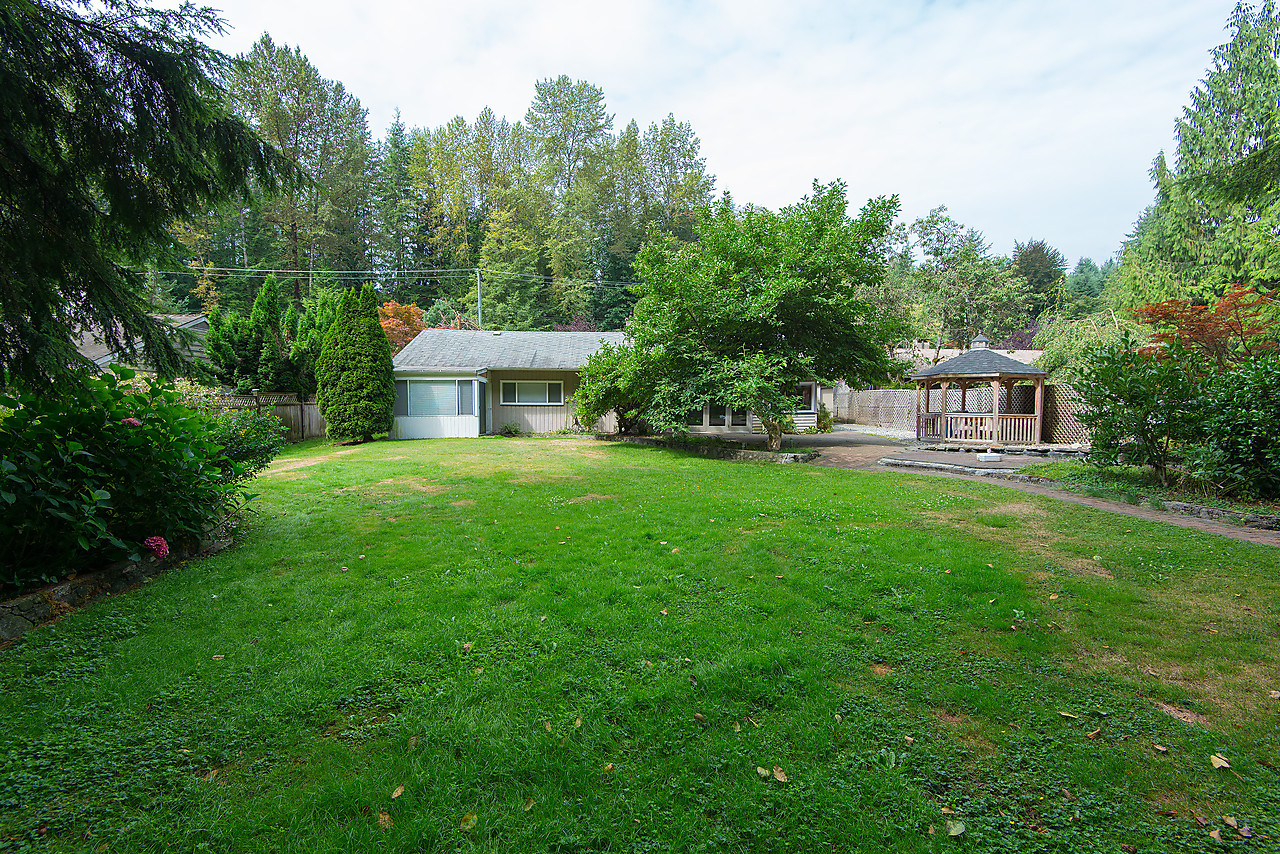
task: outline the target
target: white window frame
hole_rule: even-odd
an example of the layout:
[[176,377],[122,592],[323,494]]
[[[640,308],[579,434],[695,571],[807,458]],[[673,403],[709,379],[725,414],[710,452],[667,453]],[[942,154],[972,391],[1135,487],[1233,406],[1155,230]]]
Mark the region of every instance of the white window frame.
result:
[[[477,390],[478,384],[474,378],[424,377],[406,377],[406,410],[409,418],[436,417],[476,417],[476,409],[481,402],[477,400]],[[425,383],[440,384],[451,383],[453,387],[452,399],[454,404],[454,412],[450,415],[427,416],[414,414],[412,410],[412,394],[410,389],[414,383]],[[458,382],[471,383],[472,413],[468,414],[459,414]]]
[[[555,380],[521,379],[519,380],[502,380],[499,392],[499,404],[503,406],[557,406],[561,407],[565,406],[564,385],[563,380]],[[541,384],[547,387],[544,396],[549,399],[541,402],[519,401],[519,388],[520,384]],[[550,396],[549,389],[551,385],[559,386],[559,402],[554,402],[549,401]],[[514,386],[511,402],[507,402],[506,389],[508,385]]]

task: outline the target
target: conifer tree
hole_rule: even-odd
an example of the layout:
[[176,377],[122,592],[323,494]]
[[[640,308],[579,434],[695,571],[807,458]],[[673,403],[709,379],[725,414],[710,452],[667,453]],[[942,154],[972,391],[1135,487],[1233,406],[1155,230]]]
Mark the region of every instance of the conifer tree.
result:
[[327,334],[315,368],[318,385],[317,400],[321,415],[326,419],[328,435],[332,438],[360,442],[371,441],[374,435],[388,432],[392,425],[395,392],[390,347],[378,319],[376,299],[372,285],[366,284],[358,297],[353,289],[344,293],[337,318]]

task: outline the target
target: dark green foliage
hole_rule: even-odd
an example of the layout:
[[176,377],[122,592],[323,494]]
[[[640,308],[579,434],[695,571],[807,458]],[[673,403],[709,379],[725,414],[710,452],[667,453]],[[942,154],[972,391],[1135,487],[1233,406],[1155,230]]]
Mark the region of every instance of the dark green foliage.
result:
[[247,188],[251,174],[270,186],[287,168],[278,155],[224,108],[222,93],[214,82],[226,59],[200,40],[220,27],[214,11],[184,6],[176,10],[151,9],[134,0],[110,0],[89,6],[57,0],[33,0],[0,5],[0,91],[0,278],[0,370],[23,381],[64,374],[79,360],[72,342],[81,331],[93,331],[112,349],[133,353],[135,339],[146,361],[164,374],[175,374],[182,361],[163,324],[149,317],[152,307],[142,275],[124,266],[162,256],[174,242],[167,229],[173,219],[196,213]]
[[637,432],[644,411],[652,398],[658,377],[655,370],[656,364],[646,353],[627,343],[615,346],[606,342],[583,368],[580,374],[580,385],[574,396],[575,414],[580,423],[588,430],[611,411],[617,418],[616,431],[621,434]]
[[1265,355],[1252,358],[1241,365],[1214,376],[1207,384],[1203,409],[1205,413],[1201,445],[1188,453],[1188,468],[1191,473],[1213,482],[1219,491],[1270,500],[1280,497],[1280,409],[1280,356]]
[[1012,261],[1013,270],[1027,281],[1032,297],[1032,315],[1037,316],[1047,308],[1060,301],[1067,263],[1061,252],[1047,244],[1045,240],[1033,239],[1024,243],[1016,241]]
[[1196,437],[1200,420],[1198,404],[1199,380],[1192,362],[1181,347],[1175,345],[1161,352],[1139,349],[1125,329],[1118,343],[1095,350],[1082,378],[1074,386],[1089,409],[1077,416],[1091,431],[1091,460],[1100,465],[1150,465],[1162,484],[1168,484],[1168,465],[1175,445]]
[[327,421],[327,434],[335,439],[369,441],[375,436],[391,429],[395,395],[390,346],[378,320],[375,295],[372,285],[366,284],[358,296],[353,289],[344,293],[337,318],[327,333],[315,368],[318,385],[317,399],[321,413]]
[[210,439],[221,448],[226,461],[222,465],[225,481],[237,483],[251,479],[267,467],[284,446],[286,429],[279,418],[272,412],[249,408],[216,411],[212,417]]
[[818,378],[856,383],[883,380],[890,370],[887,345],[898,337],[901,325],[860,295],[884,277],[884,242],[897,210],[897,198],[871,199],[856,219],[848,215],[845,185],[837,181],[827,187],[815,183],[812,195],[776,213],[752,206],[737,211],[727,197],[699,219],[696,243],[681,245],[665,237],[647,242],[637,262],[644,279],[630,333],[657,374],[643,416],[654,428],[684,430],[685,414],[711,399],[738,410],[752,410],[764,421],[772,450],[780,448],[782,415],[796,406],[795,389],[800,382]]
[[[39,394],[24,393],[0,401],[15,410],[0,422],[0,568],[0,585],[48,581],[73,570],[91,569],[137,553],[144,538],[161,535],[173,546],[193,539],[234,505],[239,494],[234,484],[242,475],[211,438],[209,418],[180,404],[174,388],[151,379],[140,393],[127,391],[113,373],[99,377],[81,376]],[[118,369],[119,378],[131,378],[134,372]]]

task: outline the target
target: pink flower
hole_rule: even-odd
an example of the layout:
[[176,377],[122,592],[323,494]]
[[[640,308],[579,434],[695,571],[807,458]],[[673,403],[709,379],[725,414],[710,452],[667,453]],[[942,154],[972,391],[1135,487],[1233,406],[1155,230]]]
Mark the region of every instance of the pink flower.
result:
[[141,426],[141,421],[136,418],[132,417],[122,418],[120,422],[134,427]]
[[142,544],[149,549],[157,560],[162,560],[169,554],[169,548],[165,538],[158,536],[147,537]]

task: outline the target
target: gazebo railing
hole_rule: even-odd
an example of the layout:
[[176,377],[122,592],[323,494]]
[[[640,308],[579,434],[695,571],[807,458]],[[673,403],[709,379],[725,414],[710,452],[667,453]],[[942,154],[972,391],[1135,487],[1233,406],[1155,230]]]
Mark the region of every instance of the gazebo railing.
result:
[[1035,435],[1037,417],[1032,415],[933,413],[922,413],[917,416],[917,439],[986,442],[1013,444],[1035,444],[1041,440]]

